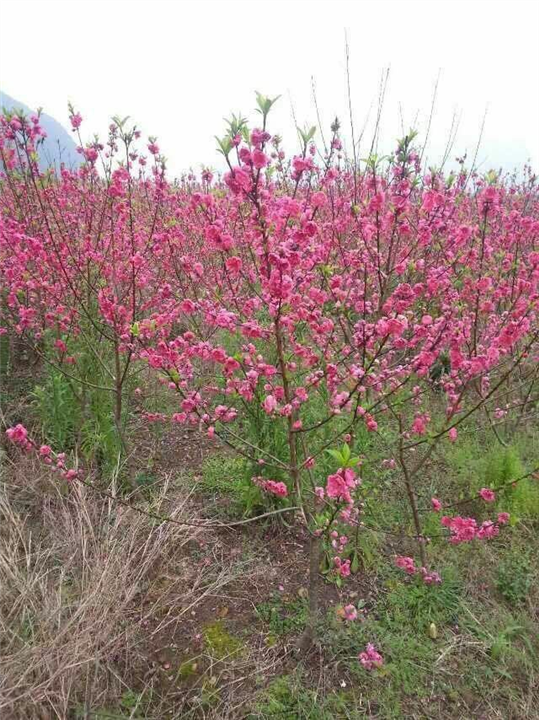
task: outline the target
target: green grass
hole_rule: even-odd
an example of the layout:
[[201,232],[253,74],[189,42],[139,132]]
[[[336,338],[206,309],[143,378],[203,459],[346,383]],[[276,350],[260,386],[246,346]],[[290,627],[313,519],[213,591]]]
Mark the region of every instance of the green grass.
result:
[[218,455],[207,458],[202,467],[202,476],[200,484],[200,490],[216,502],[216,510],[228,517],[238,518],[245,517],[252,517],[272,509],[278,501],[265,493],[251,480],[255,473],[251,462],[242,457],[222,455]]
[[258,604],[256,610],[261,619],[266,623],[271,634],[279,636],[287,635],[291,633],[295,633],[299,634],[305,626],[307,618],[307,604],[305,599],[301,598],[289,599],[285,599],[280,595],[276,593],[267,601]]

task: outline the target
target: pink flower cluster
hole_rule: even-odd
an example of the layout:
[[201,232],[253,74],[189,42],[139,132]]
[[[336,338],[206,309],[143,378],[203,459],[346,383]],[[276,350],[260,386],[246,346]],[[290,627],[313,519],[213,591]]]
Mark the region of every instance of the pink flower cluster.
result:
[[337,556],[333,558],[335,570],[340,577],[349,577],[351,573],[351,563],[349,559],[342,560],[340,557]]
[[340,607],[337,611],[337,615],[344,620],[350,622],[357,620],[360,616],[357,608],[352,604],[347,604],[346,606]]
[[262,477],[253,477],[253,482],[260,487],[264,491],[279,497],[287,497],[288,493],[287,487],[285,483],[280,481],[268,480]]
[[428,585],[433,584],[439,584],[443,581],[441,577],[436,571],[429,571],[424,567],[416,567],[414,559],[408,556],[397,556],[395,559],[395,565],[401,569],[406,573],[410,575],[420,575],[424,583]]
[[6,435],[11,442],[19,446],[27,452],[35,452],[40,460],[50,467],[54,471],[58,472],[65,480],[70,481],[78,477],[78,471],[66,468],[65,461],[66,457],[65,453],[54,454],[50,446],[46,445],[38,446],[28,435],[28,431],[21,423],[15,426],[6,430]]
[[500,526],[508,523],[510,517],[509,513],[503,512],[498,514],[496,522],[488,520],[479,525],[475,519],[470,517],[462,517],[458,516],[454,517],[442,516],[441,520],[441,524],[450,530],[449,542],[453,544],[459,544],[465,542],[469,542],[475,539],[490,539],[496,537],[499,533]]
[[488,488],[483,488],[479,491],[479,495],[485,502],[490,503],[495,502],[496,498],[495,492]]
[[353,504],[353,500],[351,496],[351,491],[357,486],[358,481],[354,472],[351,468],[337,470],[337,473],[328,476],[325,490],[327,497],[332,499],[341,500],[345,502],[349,505]]
[[383,656],[377,651],[375,646],[371,643],[368,643],[365,650],[358,654],[359,660],[361,664],[364,668],[368,670],[372,670],[376,668],[380,668],[384,662]]

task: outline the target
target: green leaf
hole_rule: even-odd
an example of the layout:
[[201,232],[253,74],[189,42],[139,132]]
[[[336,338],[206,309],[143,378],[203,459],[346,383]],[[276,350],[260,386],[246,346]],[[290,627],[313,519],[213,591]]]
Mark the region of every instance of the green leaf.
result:
[[268,97],[263,95],[257,91],[256,96],[258,107],[258,111],[266,118],[273,105],[281,96],[279,95],[272,99]]
[[329,449],[325,451],[338,462],[340,467],[342,466],[344,461],[340,451],[339,451],[335,449]]
[[227,157],[232,149],[232,142],[230,136],[225,136],[222,140],[215,135],[218,145],[218,150],[223,156]]

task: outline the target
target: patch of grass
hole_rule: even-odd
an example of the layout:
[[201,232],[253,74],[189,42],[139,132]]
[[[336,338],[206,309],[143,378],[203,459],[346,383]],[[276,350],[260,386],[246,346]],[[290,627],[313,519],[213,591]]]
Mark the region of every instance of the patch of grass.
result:
[[263,621],[268,624],[270,630],[273,635],[282,636],[292,633],[299,633],[304,629],[307,618],[307,604],[305,599],[301,598],[286,600],[281,596],[274,593],[268,601],[258,604],[256,607],[257,612]]
[[525,601],[531,588],[532,578],[532,570],[529,554],[523,553],[509,553],[502,561],[499,565],[496,572],[496,587],[505,600],[512,605],[517,605]]
[[261,696],[253,709],[247,716],[247,720],[333,720],[339,718],[346,718],[351,719],[361,717],[354,712],[355,703],[348,693],[341,693],[331,692],[322,697],[316,690],[308,688],[303,677],[298,673],[280,676],[273,680]]
[[493,605],[488,608],[467,610],[467,616],[463,618],[463,624],[469,633],[483,643],[483,656],[481,662],[466,668],[467,682],[480,690],[486,678],[497,681],[500,685],[498,689],[501,695],[509,692],[516,695],[525,688],[529,688],[529,684],[539,672],[539,641],[535,622],[524,612],[515,613],[509,612]]
[[0,334],[0,377],[6,378],[9,375],[11,368],[10,339],[8,334]]
[[113,417],[111,393],[97,389],[81,389],[58,370],[47,366],[44,370],[45,375],[41,384],[35,386],[32,394],[35,410],[45,439],[57,452],[63,452],[79,448],[86,459],[96,463],[104,472],[110,472],[116,467],[121,448],[121,443]]
[[407,622],[419,627],[424,627],[432,623],[444,623],[458,620],[462,587],[453,569],[447,569],[444,574],[443,580],[441,584],[426,585],[420,578],[413,578],[409,583],[399,582],[390,592],[386,600],[386,607],[392,618],[397,622]]
[[209,495],[226,500],[226,514],[235,517],[250,517],[261,513],[268,509],[268,500],[257,485],[252,482],[253,473],[251,463],[240,457],[220,456],[209,457],[204,463],[202,469],[202,478],[200,486],[203,491]]

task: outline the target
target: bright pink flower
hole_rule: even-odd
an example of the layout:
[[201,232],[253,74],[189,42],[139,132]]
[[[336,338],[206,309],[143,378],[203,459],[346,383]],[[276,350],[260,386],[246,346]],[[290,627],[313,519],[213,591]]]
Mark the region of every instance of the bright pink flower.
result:
[[433,571],[429,571],[424,567],[420,567],[419,571],[422,577],[423,581],[426,585],[441,584],[442,580],[441,576],[437,572]]
[[375,432],[378,428],[378,424],[373,417],[369,414],[365,414],[365,423],[367,430],[371,432]]
[[277,482],[272,480],[268,480],[263,483],[263,489],[267,492],[274,494],[280,497],[285,497],[289,494],[286,485],[282,482]]
[[413,422],[412,426],[412,430],[415,434],[422,435],[426,434],[427,429],[427,425],[430,419],[427,414],[421,414],[416,416]]
[[343,607],[343,616],[345,620],[350,621],[354,621],[358,618],[358,613],[356,608],[353,604],[349,604]]
[[231,272],[236,274],[240,272],[242,268],[242,260],[238,257],[228,257],[225,263],[227,269]]
[[260,169],[264,167],[269,163],[269,159],[264,152],[258,149],[254,149],[252,153],[252,158],[253,164],[255,168]]
[[23,425],[19,423],[15,426],[11,428],[7,429],[6,434],[9,440],[14,443],[17,444],[25,445],[28,437],[28,433],[26,429]]
[[432,509],[436,512],[439,512],[442,508],[442,504],[437,498],[433,497],[431,500]]
[[267,395],[262,404],[264,411],[268,414],[272,414],[276,409],[278,404],[277,401],[273,395]]
[[311,197],[311,203],[313,207],[317,207],[319,208],[323,207],[327,205],[327,198],[324,192],[314,192]]
[[496,498],[495,492],[488,488],[482,488],[479,492],[480,497],[486,502],[489,503],[493,502],[497,499]]
[[340,499],[350,503],[351,497],[350,492],[357,484],[354,471],[350,468],[345,469],[341,469],[335,474],[328,476],[326,487],[326,493],[329,498],[336,499]]
[[358,657],[362,666],[369,670],[381,667],[384,662],[382,655],[378,652],[373,644],[368,643],[365,651],[361,652]]
[[351,571],[350,562],[349,558],[343,561],[338,556],[334,558],[334,562],[335,568],[338,574],[342,577],[346,577],[350,576]]
[[74,130],[80,127],[83,118],[78,112],[72,115],[71,115],[70,119],[71,125]]
[[506,512],[502,512],[498,514],[497,519],[498,524],[503,525],[508,523],[510,518],[510,514]]
[[416,573],[417,571],[413,558],[404,556],[397,556],[395,559],[395,565],[401,569],[403,569],[406,573],[411,575]]

